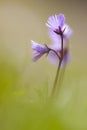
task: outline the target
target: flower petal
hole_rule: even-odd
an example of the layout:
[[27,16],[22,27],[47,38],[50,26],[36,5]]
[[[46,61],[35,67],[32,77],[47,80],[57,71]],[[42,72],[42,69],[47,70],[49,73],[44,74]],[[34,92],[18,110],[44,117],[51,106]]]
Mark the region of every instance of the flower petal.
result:
[[49,17],[46,24],[50,29],[55,30],[59,28],[60,26],[62,29],[63,24],[64,26],[65,18],[63,14],[58,14],[60,15],[51,16]]
[[35,62],[44,54],[39,54],[33,57],[33,61]]
[[64,35],[65,40],[66,40],[71,36],[73,32],[70,27],[69,27],[66,23],[63,27],[64,30],[65,28]]
[[43,45],[39,44],[38,43],[31,40],[32,45],[32,49],[35,50],[37,50],[38,51],[43,49],[45,47]]
[[50,38],[51,39],[53,44],[56,44],[56,48],[57,46],[58,44],[58,48],[60,46],[61,48],[61,39],[60,35],[57,35],[53,30],[49,29],[48,32],[48,34]]
[[[47,58],[50,62],[51,63],[55,65],[58,65],[59,63],[59,59],[55,52],[51,51],[50,51],[47,57]],[[63,67],[70,61],[71,57],[71,56],[68,51],[68,49],[64,56],[62,62],[61,67]],[[57,51],[56,51],[57,53],[59,52]]]
[[65,16],[63,14],[59,14],[58,16],[57,14],[57,20],[59,20],[59,26],[62,28],[64,26],[65,20]]
[[50,51],[47,57],[47,58],[52,64],[57,65],[58,65],[59,61],[59,59],[56,54],[52,51]]
[[45,45],[41,45],[33,41],[31,41],[32,45],[33,53],[34,54],[33,61],[36,61],[42,56],[46,53],[48,53],[48,49]]

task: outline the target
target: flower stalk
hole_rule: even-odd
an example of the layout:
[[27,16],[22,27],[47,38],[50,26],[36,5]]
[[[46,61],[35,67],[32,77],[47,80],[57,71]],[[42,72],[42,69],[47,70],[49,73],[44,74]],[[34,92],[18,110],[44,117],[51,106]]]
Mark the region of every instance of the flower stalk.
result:
[[57,82],[59,78],[60,71],[63,58],[63,33],[61,31],[60,35],[61,39],[61,56],[59,60],[59,63],[57,69],[56,76],[54,82],[52,91],[52,95],[54,95],[56,90]]
[[31,41],[32,45],[33,53],[34,54],[33,61],[35,62],[41,58],[45,53],[46,55],[48,60],[52,63],[56,65],[57,65],[57,70],[56,75],[55,77],[53,86],[51,95],[54,95],[56,91],[57,87],[57,83],[59,79],[59,82],[58,89],[60,84],[61,78],[61,74],[60,72],[61,68],[65,67],[68,62],[70,58],[70,55],[69,54],[67,42],[72,33],[72,31],[69,26],[65,23],[65,16],[63,14],[59,14],[59,15],[50,16],[48,19],[46,24],[48,28],[49,35],[51,39],[51,42],[53,42],[49,45],[45,45],[47,44],[43,45],[39,44],[33,41]]

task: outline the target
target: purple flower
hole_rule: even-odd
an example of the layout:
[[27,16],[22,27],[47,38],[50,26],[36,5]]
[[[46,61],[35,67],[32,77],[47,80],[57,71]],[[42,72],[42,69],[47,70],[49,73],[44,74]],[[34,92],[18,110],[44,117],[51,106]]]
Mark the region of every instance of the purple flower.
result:
[[[33,55],[34,53],[33,61],[35,62],[41,57],[45,54],[47,54],[47,59],[53,64],[58,65],[59,61],[59,57],[58,56],[62,57],[61,56],[61,47],[57,45],[53,44],[47,46],[45,45],[41,45],[33,41],[31,41],[32,43]],[[69,61],[69,57],[71,57],[69,55],[68,48],[64,48],[64,55],[62,63],[62,67],[63,66]]]
[[[33,60],[33,61],[37,61],[39,58],[45,54],[47,54],[47,59],[52,63],[58,65],[58,64],[62,58],[62,66],[63,66],[69,61],[70,57],[70,56],[67,44],[63,45],[63,48],[62,45],[63,43],[67,43],[66,42],[69,38],[72,33],[72,31],[68,25],[66,24],[65,23],[65,18],[63,14],[59,14],[59,15],[52,16],[48,18],[48,20],[46,24],[49,28],[49,35],[52,42],[52,44],[47,46],[48,45],[41,45],[33,41],[31,41],[32,43],[32,47],[34,55]],[[63,41],[61,41],[61,37],[63,37]]]
[[68,44],[66,43],[72,33],[72,31],[68,25],[66,24],[65,23],[65,18],[63,14],[59,14],[59,15],[52,16],[48,18],[48,20],[46,24],[48,26],[49,30],[49,34],[51,41],[52,39],[52,44],[48,45],[41,45],[33,41],[31,41],[32,43],[33,55],[34,53],[33,61],[37,61],[39,58],[45,54],[46,54],[48,60],[52,63],[57,65],[57,71],[53,86],[52,91],[52,96],[54,95],[56,90],[57,90],[57,82],[59,78],[59,83],[60,85],[61,77],[59,77],[61,73],[61,68],[59,67],[65,67],[69,60],[70,60],[70,56],[69,51]]
[[33,61],[37,61],[39,58],[45,54],[47,54],[49,51],[48,47],[44,45],[41,45],[33,41],[31,41],[32,45],[33,53],[34,54]]
[[51,16],[49,17],[46,25],[53,30],[56,31],[56,29],[58,29],[60,28],[58,27],[63,28],[65,22],[65,18],[63,14],[58,14],[60,15]]
[[[45,54],[47,54],[47,57],[50,57],[50,60],[52,58],[53,61],[56,58],[58,60],[59,58],[58,56],[60,56],[60,54],[58,53],[60,51],[61,47],[57,45],[55,46],[55,44],[54,45],[52,44],[47,46],[47,45],[42,45],[35,42],[34,41],[31,41],[32,44],[33,54],[34,54],[33,61],[36,62],[37,60]],[[49,59],[49,58],[48,59]]]
[[61,37],[60,39],[61,32],[63,35],[64,42],[66,42],[68,40],[72,33],[72,31],[68,25],[66,24],[65,23],[65,18],[63,14],[58,14],[60,15],[51,16],[49,17],[47,22],[46,25],[48,26],[49,30],[49,34],[50,38],[54,41],[53,42],[58,44],[58,41],[60,44]]
[[[52,63],[52,64],[57,65],[58,65],[60,60],[56,54],[57,53],[61,57],[61,50],[60,47],[59,48],[55,44],[50,46],[52,49],[51,51],[49,51],[49,53],[48,53],[47,58],[50,61],[50,63]],[[68,47],[65,47],[63,51],[64,52],[64,56],[63,56],[62,64],[60,65],[63,67],[70,61],[70,53],[69,53],[69,50]],[[52,50],[55,50],[55,52],[53,51]],[[56,53],[55,53],[56,52]]]
[[[49,33],[48,31],[51,40],[52,42],[52,46],[51,44],[52,49],[54,49],[58,54],[59,52],[60,58],[62,54],[61,51],[63,51],[63,55],[62,66],[63,66],[70,60],[70,56],[69,51],[67,44],[65,44],[71,35],[72,34],[72,30],[70,28],[66,23],[65,25],[65,18],[63,14],[58,14],[60,15],[51,16],[49,17],[47,22],[46,25],[47,25],[49,29]],[[47,57],[50,62],[51,60],[51,63],[58,65],[60,59],[58,58],[56,54],[52,51],[50,51]],[[62,44],[61,37],[63,37],[63,50],[61,50],[62,48]]]

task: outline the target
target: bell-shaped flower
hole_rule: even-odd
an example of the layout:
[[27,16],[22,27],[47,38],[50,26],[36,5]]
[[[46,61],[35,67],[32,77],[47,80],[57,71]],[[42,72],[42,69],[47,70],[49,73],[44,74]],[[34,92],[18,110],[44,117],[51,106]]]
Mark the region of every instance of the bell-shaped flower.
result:
[[[41,57],[45,54],[47,55],[48,62],[49,60],[50,62],[51,63],[57,65],[59,64],[59,61],[61,57],[61,48],[60,44],[53,44],[46,46],[48,45],[42,45],[37,43],[33,41],[31,41],[32,43],[33,55],[34,53],[33,61],[35,62]],[[67,47],[65,48],[64,46],[64,54],[62,62],[62,68],[66,63],[67,65],[68,60],[69,62],[70,57],[69,52]]]
[[31,41],[32,45],[33,53],[34,54],[33,61],[37,61],[39,58],[45,54],[47,54],[49,51],[48,47],[44,45],[41,45],[33,41]]

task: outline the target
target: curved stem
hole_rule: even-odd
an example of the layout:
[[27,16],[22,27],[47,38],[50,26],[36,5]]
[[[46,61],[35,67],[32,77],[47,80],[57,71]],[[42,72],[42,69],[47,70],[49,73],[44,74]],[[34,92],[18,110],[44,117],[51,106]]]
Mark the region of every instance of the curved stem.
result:
[[59,59],[61,59],[60,55],[54,50],[50,48],[45,44],[45,45],[48,49],[48,54],[51,50],[52,51],[56,54]]
[[57,82],[59,77],[60,69],[62,63],[63,57],[63,34],[59,35],[61,36],[61,57],[60,57],[58,66],[55,79],[54,82],[52,91],[52,95],[54,95],[56,88]]
[[55,50],[49,48],[50,50],[51,51],[52,51],[56,54],[60,61],[61,58]]

